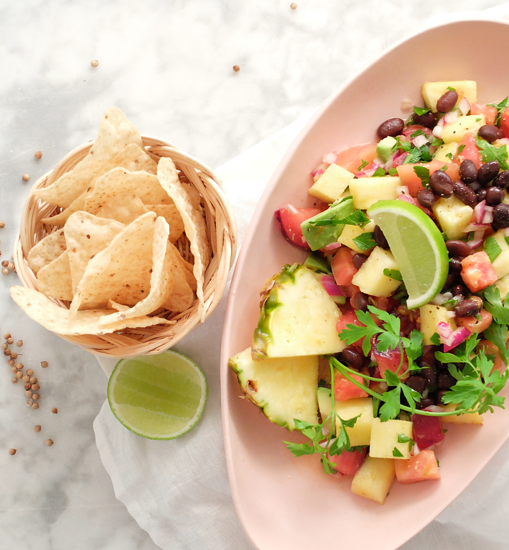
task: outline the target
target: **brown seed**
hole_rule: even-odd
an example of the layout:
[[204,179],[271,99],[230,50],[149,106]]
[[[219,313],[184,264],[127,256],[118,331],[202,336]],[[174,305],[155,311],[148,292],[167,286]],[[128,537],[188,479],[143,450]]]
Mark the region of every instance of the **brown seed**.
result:
[[6,350],[8,346],[6,343],[3,343],[1,347],[3,349],[1,350]]
[[5,222],[1,221],[0,222],[0,228],[4,228],[5,226]]
[[240,66],[236,65],[234,65],[233,68],[234,72],[239,72],[240,70]]
[[24,368],[24,364],[22,363],[18,363],[15,365],[18,370],[22,370]]
[[8,275],[10,272],[8,268],[3,268],[2,270],[2,274],[4,275]]
[[21,379],[23,375],[22,372],[18,371],[17,371],[15,375],[17,377],[15,378]]
[[291,3],[290,6],[291,9],[293,10],[297,9],[297,4],[295,3]]
[[17,371],[17,370],[15,367],[11,367],[11,372],[15,374]]
[[28,398],[32,397],[32,392],[28,390],[25,391],[25,396]]
[[40,385],[36,383],[31,385],[31,389],[34,391],[38,391],[40,389]]
[[16,358],[17,360],[18,354],[15,352],[11,352],[10,355],[11,359],[15,360]]
[[11,359],[8,361],[8,365],[10,366],[14,366],[15,365],[15,361]]
[[5,332],[4,337],[7,341],[8,338],[11,338],[11,334],[10,333],[6,333]]
[[29,181],[29,175],[25,173],[22,177],[23,181]]
[[42,368],[47,368],[48,366],[48,362],[46,361],[42,361],[41,364]]
[[12,344],[14,343],[14,339],[13,341],[12,337],[8,338],[7,339],[7,344],[11,345]]
[[30,383],[30,378],[29,376],[25,374],[22,379],[24,383]]
[[95,68],[96,67],[99,65],[99,61],[94,59],[94,60],[91,61],[91,66]]
[[32,397],[35,400],[33,401],[37,401],[40,397],[40,395],[36,393],[34,393]]
[[33,369],[27,369],[26,374],[29,376],[33,376],[34,372]]
[[14,376],[11,380],[11,382],[15,384],[16,383],[18,382],[18,379],[15,377]]
[[58,409],[55,407],[54,407],[51,409],[52,413],[56,414],[58,413]]
[[16,449],[12,448],[9,450],[9,454],[11,455],[15,455],[17,451]]
[[35,384],[39,381],[38,380],[37,377],[33,376],[30,379],[30,383]]
[[33,403],[32,406],[33,409],[37,409],[39,408],[39,404],[37,403]]
[[31,389],[31,386],[33,386],[29,383],[25,383],[24,386],[25,390],[27,390]]
[[4,355],[7,356],[11,356],[12,352],[8,349],[7,349],[4,351]]
[[8,268],[10,271],[14,271],[15,268],[14,263],[10,262],[9,261]]
[[8,267],[9,263],[7,260],[3,260],[5,261],[2,261],[1,265],[3,266],[1,267]]
[[37,151],[34,155],[34,157],[38,160],[42,158],[42,153],[41,151]]
[[26,405],[29,406],[33,406],[34,402],[32,398],[28,398],[26,402]]
[[52,446],[54,444],[53,440],[49,439],[46,441],[46,445],[48,446]]
[[22,347],[23,346],[23,342],[22,340],[18,340],[16,343],[17,348],[18,347]]
[[35,427],[34,425],[34,432],[38,433],[39,432],[41,431],[41,427],[40,425],[36,425]]

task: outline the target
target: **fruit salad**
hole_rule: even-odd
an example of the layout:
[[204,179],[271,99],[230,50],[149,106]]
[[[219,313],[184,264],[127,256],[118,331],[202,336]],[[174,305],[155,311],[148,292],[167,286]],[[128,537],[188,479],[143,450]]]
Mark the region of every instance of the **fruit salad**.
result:
[[262,288],[260,317],[250,347],[229,359],[244,394],[275,424],[303,433],[303,443],[284,442],[294,456],[317,454],[326,474],[352,476],[352,492],[383,505],[394,481],[404,484],[441,479],[435,450],[444,442],[447,424],[483,424],[484,414],[505,406],[500,392],[509,377],[508,365],[509,285],[509,118],[508,97],[499,103],[483,104],[477,101],[477,84],[472,81],[426,82],[422,87],[423,106],[414,106],[409,119],[389,118],[376,127],[378,142],[327,153],[311,175],[309,192],[316,200],[314,208],[296,208],[288,203],[275,213],[285,239],[309,254],[300,264],[286,265]]

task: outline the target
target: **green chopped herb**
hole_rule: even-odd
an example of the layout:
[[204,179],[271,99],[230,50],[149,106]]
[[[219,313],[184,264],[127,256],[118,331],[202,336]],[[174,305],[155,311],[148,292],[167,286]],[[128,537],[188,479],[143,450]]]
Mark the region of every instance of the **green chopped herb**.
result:
[[443,145],[444,142],[441,139],[434,137],[433,142],[432,140],[431,146],[435,147],[439,147],[439,146]]
[[502,113],[506,110],[509,97],[507,97],[499,103],[498,104],[494,103],[488,104],[488,105],[496,108],[497,110],[497,117],[494,124],[498,126],[499,125]]
[[398,174],[398,172],[396,168],[390,168],[389,171],[389,175],[392,176],[397,176]]
[[421,166],[414,166],[413,169],[416,174],[420,179],[424,187],[429,188],[429,186],[430,172],[428,168]]
[[378,167],[376,171],[373,173],[372,177],[382,177],[386,176],[386,172],[385,171],[382,167]]
[[463,144],[459,146],[457,152],[458,155],[462,153],[462,152],[466,146],[467,145]]
[[446,90],[447,91],[456,91],[456,89],[452,87],[448,86]]
[[414,112],[419,116],[421,116],[425,114],[430,112],[430,110],[425,108],[421,108],[416,106],[414,106]]
[[506,147],[501,147],[497,148],[486,141],[478,138],[476,140],[476,144],[480,151],[483,161],[486,163],[494,161],[498,161],[501,169],[505,170],[509,169],[507,164],[508,154]]
[[441,343],[439,335],[435,332],[430,338],[430,342],[431,341],[433,345],[439,346]]
[[363,170],[367,165],[368,167],[369,162],[365,161],[366,160],[361,159],[361,164],[357,169],[359,172]]
[[388,277],[389,277],[398,281],[402,281],[403,280],[400,271],[386,268],[383,270],[383,274]]
[[403,434],[398,434],[398,443],[409,443],[409,448],[411,449],[415,444],[415,443],[412,438],[409,437]]
[[423,135],[427,137],[427,135],[423,130],[419,129],[420,130],[417,130],[409,136],[413,139],[420,135]]
[[394,152],[398,150],[398,149],[404,152],[408,152],[411,148],[412,147],[410,142],[408,141],[402,141],[399,135],[396,138],[396,142],[393,146],[391,150]]
[[501,254],[502,250],[497,241],[492,237],[488,237],[485,242],[484,249],[489,258],[491,263],[493,263],[497,257]]
[[399,451],[397,447],[394,447],[392,454],[393,454],[393,457],[400,458],[404,457],[403,456],[403,454]]
[[361,251],[365,251],[375,247],[377,244],[374,239],[374,232],[367,232],[362,234],[357,237],[353,238],[353,241]]
[[509,237],[507,236],[505,237],[504,238],[505,242],[509,245]]
[[449,154],[448,152],[445,156],[451,160],[452,162],[453,160],[453,154],[449,152]]

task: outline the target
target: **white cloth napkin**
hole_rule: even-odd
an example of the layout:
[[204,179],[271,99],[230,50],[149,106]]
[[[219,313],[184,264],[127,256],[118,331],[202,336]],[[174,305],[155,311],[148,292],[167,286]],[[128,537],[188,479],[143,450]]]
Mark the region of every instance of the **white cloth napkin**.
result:
[[[198,549],[203,550],[252,549],[237,519],[231,497],[224,456],[220,400],[219,363],[222,330],[226,301],[224,296],[222,302],[206,324],[196,329],[174,348],[194,359],[205,370],[209,383],[209,399],[201,423],[188,434],[174,441],[164,442],[146,440],[129,432],[114,418],[106,401],[94,423],[97,444],[104,466],[111,477],[116,495],[139,524],[163,550]],[[509,548],[509,528],[506,520],[509,509],[509,444],[508,442],[464,493],[421,533],[402,547],[406,550],[423,550],[437,547],[443,550],[478,550],[482,548],[500,550]],[[236,214],[240,244],[259,198],[269,178],[289,144],[311,115],[308,111],[292,124],[226,164],[216,172],[224,181],[227,196]],[[509,3],[481,12],[467,12],[433,20],[430,25],[445,21],[478,17],[495,18],[509,18]],[[115,361],[98,358],[106,374],[110,374]]]

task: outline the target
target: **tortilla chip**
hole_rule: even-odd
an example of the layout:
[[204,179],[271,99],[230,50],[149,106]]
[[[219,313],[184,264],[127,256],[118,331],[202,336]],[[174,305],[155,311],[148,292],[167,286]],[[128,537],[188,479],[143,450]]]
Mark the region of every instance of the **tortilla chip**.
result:
[[143,171],[155,175],[157,172],[157,162],[155,161],[136,143],[132,143],[128,145],[114,156],[111,164],[111,168],[118,167],[122,167],[132,172],[139,171]]
[[87,187],[93,178],[101,175],[110,169],[113,156],[130,144],[137,144],[141,149],[142,145],[141,137],[138,131],[134,126],[117,107],[112,107],[106,111],[101,120],[99,131],[95,142],[86,157],[70,171],[64,174],[60,178],[47,188],[39,189],[33,192],[36,196],[49,203],[64,207],[68,207]]
[[114,309],[121,312],[129,310],[131,308],[128,306],[126,306],[113,301],[114,300],[109,300],[108,303],[108,309]]
[[98,253],[109,245],[116,235],[126,228],[124,224],[116,221],[97,217],[85,212],[76,212],[69,219],[63,229],[67,244],[72,284],[72,290],[77,289],[79,283],[84,274],[89,261]]
[[168,224],[170,228],[170,234],[169,238],[170,242],[174,244],[178,240],[185,230],[184,224],[181,216],[176,206],[174,204],[170,205],[146,205],[146,208],[150,211],[155,212],[157,216],[162,216]]
[[168,241],[169,227],[164,218],[158,217],[155,224],[152,252],[152,270],[150,284],[150,292],[147,297],[142,300],[128,310],[118,312],[107,316],[100,320],[100,324],[109,324],[127,318],[139,317],[153,312],[163,305],[172,292],[175,278],[175,271],[183,269],[180,265],[171,248],[171,244]]
[[172,286],[172,290],[168,300],[164,303],[164,307],[170,311],[179,313],[185,311],[191,307],[194,301],[194,293],[187,281],[186,269],[181,262],[182,259],[177,249],[170,243],[168,243],[168,247],[167,256],[171,256],[177,267],[174,274],[174,278]]
[[182,183],[182,185],[189,195],[190,201],[194,209],[199,210],[201,210],[201,197],[199,193],[194,186],[193,186],[188,183]]
[[71,318],[80,309],[95,309],[105,307],[110,299],[125,305],[132,306],[149,295],[152,269],[152,253],[156,216],[153,212],[148,212],[133,222],[115,237],[108,247],[97,254],[88,264],[73,299],[70,310]]
[[36,275],[40,269],[41,269],[59,257],[66,249],[66,243],[63,228],[46,236],[33,247],[28,254],[27,261],[29,266]]
[[56,215],[42,220],[44,224],[50,225],[54,225],[63,226],[71,215],[76,212],[84,210],[85,206],[85,201],[87,192],[85,190],[63,211]]
[[113,219],[127,225],[143,214],[147,213],[151,209],[147,209],[143,204],[140,198],[134,194],[121,194],[113,197],[107,202],[97,211],[96,216],[102,218]]
[[205,319],[204,298],[203,289],[205,272],[211,258],[211,249],[207,235],[205,222],[200,212],[193,208],[190,197],[183,185],[179,180],[177,172],[173,161],[169,158],[161,158],[158,165],[158,177],[162,186],[173,200],[181,215],[185,226],[185,232],[190,242],[191,252],[193,253],[195,261],[193,271],[197,284],[197,296],[200,302],[200,315],[202,323]]
[[124,194],[134,194],[138,196],[144,204],[172,204],[173,202],[159,183],[157,176],[143,172],[130,172],[122,168],[114,168],[96,180],[92,190],[88,193],[85,204],[85,210],[93,214],[97,214],[98,210],[114,198]]
[[185,272],[186,280],[189,285],[195,293],[197,289],[197,284],[196,279],[193,272],[194,268],[194,265],[186,261],[179,253],[179,257],[181,265],[185,268]]
[[37,285],[40,291],[49,296],[59,300],[71,301],[73,297],[71,273],[68,252],[67,250],[57,258],[40,270],[37,275]]
[[175,323],[162,318],[145,316],[131,319],[126,319],[114,324],[99,326],[99,319],[111,312],[107,310],[95,310],[79,311],[74,318],[70,320],[68,310],[58,306],[43,294],[32,289],[14,286],[10,288],[11,297],[25,312],[31,318],[47,329],[58,334],[72,336],[87,334],[94,335],[107,334],[127,328],[142,328],[160,324],[171,324]]

